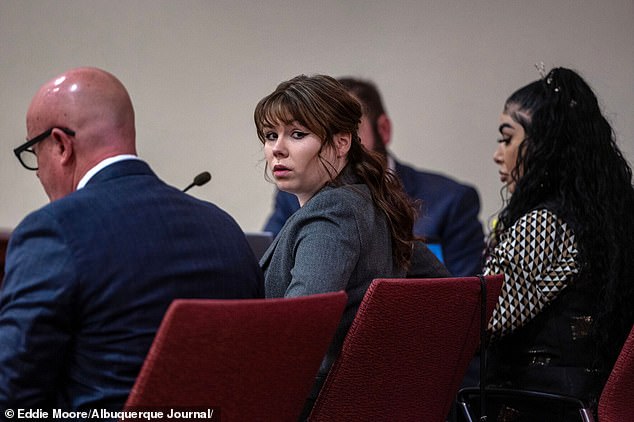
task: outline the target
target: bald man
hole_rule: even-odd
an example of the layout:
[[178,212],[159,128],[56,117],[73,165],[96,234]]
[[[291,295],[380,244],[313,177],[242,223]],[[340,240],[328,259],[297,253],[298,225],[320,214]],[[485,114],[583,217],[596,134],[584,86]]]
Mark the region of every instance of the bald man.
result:
[[0,296],[0,415],[7,409],[121,409],[133,384],[168,305],[174,298],[253,298],[262,296],[262,274],[243,233],[232,218],[213,204],[198,200],[162,182],[136,154],[134,112],[130,97],[121,82],[105,71],[93,68],[71,69],[42,86],[32,100],[26,118],[28,141],[14,151],[23,166],[35,171],[51,202],[26,217],[13,232],[7,253],[6,272]]

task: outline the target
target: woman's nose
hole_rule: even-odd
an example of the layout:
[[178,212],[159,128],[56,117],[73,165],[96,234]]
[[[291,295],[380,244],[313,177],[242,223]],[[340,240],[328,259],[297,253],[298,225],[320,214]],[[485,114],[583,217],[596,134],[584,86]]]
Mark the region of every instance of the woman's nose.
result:
[[498,144],[498,146],[495,150],[493,156],[493,160],[496,164],[501,165],[503,162],[503,158],[502,145],[500,144]]
[[285,142],[283,137],[279,137],[275,142],[272,149],[273,154],[275,157],[286,156],[287,154],[287,150]]

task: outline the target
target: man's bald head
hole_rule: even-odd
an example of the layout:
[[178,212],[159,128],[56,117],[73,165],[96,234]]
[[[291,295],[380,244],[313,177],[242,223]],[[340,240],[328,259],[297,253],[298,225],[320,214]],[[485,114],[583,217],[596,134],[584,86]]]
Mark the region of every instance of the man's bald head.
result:
[[[51,200],[57,198],[73,191],[84,174],[103,159],[122,154],[136,154],[134,111],[128,92],[120,81],[110,73],[97,68],[83,67],[69,70],[44,84],[35,95],[27,113],[27,131],[30,138],[50,128],[68,128],[75,132],[74,137],[70,138],[60,131],[54,131],[51,136],[52,140],[47,140],[50,154],[46,157],[52,164],[62,166],[58,168],[48,168],[55,173],[44,174],[45,169],[41,164],[38,174]],[[46,145],[41,145],[42,155],[38,154],[38,161],[45,160]],[[58,193],[51,195],[52,184],[62,184]]]
[[76,68],[68,71],[44,84],[39,90],[33,99],[27,115],[27,130],[32,125],[42,128],[47,127],[70,127],[77,133],[78,139],[83,130],[94,132],[99,128],[102,137],[109,139],[116,135],[125,139],[113,139],[116,144],[134,143],[134,112],[131,101],[126,89],[118,79],[108,72],[95,68]]

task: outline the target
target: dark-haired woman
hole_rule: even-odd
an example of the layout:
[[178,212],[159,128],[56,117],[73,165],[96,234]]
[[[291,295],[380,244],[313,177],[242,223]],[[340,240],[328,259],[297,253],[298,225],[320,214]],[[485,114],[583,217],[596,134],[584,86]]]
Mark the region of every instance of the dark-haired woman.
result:
[[[265,275],[265,297],[293,297],[342,290],[348,293],[348,302],[335,337],[321,368],[313,398],[339,351],[361,301],[372,280],[381,277],[404,277],[409,267],[415,241],[412,230],[416,209],[404,192],[397,177],[386,168],[381,157],[363,148],[357,132],[362,113],[361,106],[337,80],[327,76],[297,76],[279,85],[275,91],[261,100],[255,109],[254,116],[258,136],[264,146],[267,169],[280,190],[292,193],[298,197],[301,208],[289,218],[271,246],[260,261]],[[448,272],[426,248],[417,248],[418,276],[449,276]]]
[[[616,144],[612,128],[601,112],[596,96],[586,82],[574,71],[564,68],[555,68],[542,78],[516,91],[506,102],[500,121],[500,140],[494,155],[501,179],[511,196],[499,217],[488,246],[485,273],[504,273],[506,277],[502,293],[489,326],[492,337],[489,353],[489,384],[551,392],[578,397],[595,406],[600,392],[634,320],[634,233],[632,171]],[[526,416],[535,420],[565,420],[565,416],[548,408],[548,417],[535,412]]]

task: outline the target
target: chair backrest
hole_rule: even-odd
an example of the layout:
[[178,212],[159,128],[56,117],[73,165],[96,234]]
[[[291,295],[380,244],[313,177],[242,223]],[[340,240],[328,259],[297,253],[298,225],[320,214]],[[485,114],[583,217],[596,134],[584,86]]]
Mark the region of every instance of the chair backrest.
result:
[[[310,421],[350,420],[431,421],[445,421],[460,384],[479,343],[480,333],[481,283],[478,277],[437,279],[378,279],[373,281],[364,298],[346,338],[340,355],[334,364],[318,397],[310,417]],[[501,276],[487,276],[487,321],[490,317],[500,292],[503,279]]]
[[634,420],[634,405],[632,401],[632,393],[634,390],[634,328],[633,326],[625,342],[605,385],[599,400],[598,409],[599,422],[617,422],[630,421]]
[[166,410],[172,408],[199,410],[203,408],[213,409],[214,419],[226,422],[263,420],[296,421],[314,384],[317,371],[338,326],[347,298],[343,291],[296,298],[231,300],[183,299],[175,300],[168,309],[125,406],[125,410],[144,409]]

